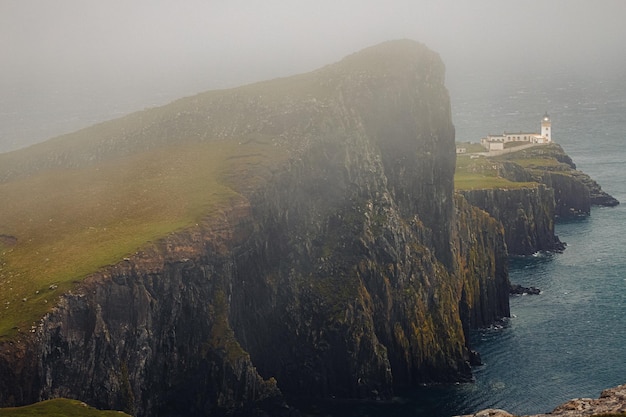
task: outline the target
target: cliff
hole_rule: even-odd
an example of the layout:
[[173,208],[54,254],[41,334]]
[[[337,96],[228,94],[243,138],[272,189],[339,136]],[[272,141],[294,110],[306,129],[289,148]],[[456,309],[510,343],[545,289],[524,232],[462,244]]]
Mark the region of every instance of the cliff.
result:
[[458,173],[458,191],[472,204],[486,211],[504,225],[508,252],[512,255],[529,255],[539,251],[563,251],[564,245],[555,234],[554,225],[555,219],[589,214],[591,205],[612,206],[619,204],[617,200],[603,191],[599,185],[585,173],[578,170],[570,158],[557,143],[532,147],[494,157],[472,159],[465,157],[459,164]]
[[555,207],[554,190],[542,184],[536,184],[535,186],[508,189],[500,188],[460,191],[470,203],[486,211],[492,216],[500,221],[504,227],[508,252],[512,255],[530,255],[538,251],[546,251],[563,250],[563,245],[555,234],[554,226],[555,214]]
[[[586,174],[578,169],[572,160],[557,143],[544,146],[537,146],[501,156],[496,159],[504,161],[509,161],[509,165],[503,165],[509,169],[503,169],[503,176],[516,181],[535,181],[546,185],[554,190],[555,208],[555,215],[559,217],[569,217],[583,215],[589,215],[591,206],[614,206],[620,204],[617,200],[602,190],[600,185]],[[524,173],[524,179],[519,179],[519,167]],[[510,169],[511,165],[517,166],[517,169]]]
[[462,322],[465,327],[465,335],[472,328],[486,327],[505,317],[509,317],[509,297],[502,294],[509,294],[508,265],[507,261],[508,253],[506,247],[505,237],[506,233],[501,223],[484,211],[471,204],[459,194],[455,196],[457,212],[455,249],[458,253],[458,267],[460,276],[463,282],[460,309]]
[[[4,255],[3,285],[9,286],[18,275],[37,283],[21,303],[8,297],[7,311],[37,320],[3,318],[6,330],[0,341],[0,404],[22,404],[60,396],[79,399],[101,408],[121,409],[136,415],[202,415],[226,413],[293,414],[283,400],[298,397],[389,398],[398,385],[471,380],[471,354],[466,332],[508,315],[508,281],[502,225],[452,192],[455,165],[454,134],[441,59],[422,45],[409,41],[395,41],[372,47],[311,73],[198,96],[97,126],[12,155],[0,175],[13,204],[1,207],[6,213],[33,197],[20,194],[12,185],[45,184],[50,171],[81,186],[83,177],[105,182],[97,201],[114,201],[113,220],[85,202],[64,206],[49,196],[55,215],[42,214],[42,228],[54,230],[43,239],[29,228],[0,223],[0,233],[15,239]],[[77,257],[71,268],[86,272],[84,279],[54,257],[46,268],[55,280],[40,282],[44,275],[17,268],[28,239],[41,241],[34,261],[46,247],[62,251],[68,238],[76,240],[64,254]],[[90,254],[99,254],[102,264],[94,269]],[[141,242],[118,239],[139,233]],[[74,213],[71,221],[58,222],[66,212]],[[121,223],[126,226],[110,236],[110,229]],[[166,209],[153,212],[150,203]]]

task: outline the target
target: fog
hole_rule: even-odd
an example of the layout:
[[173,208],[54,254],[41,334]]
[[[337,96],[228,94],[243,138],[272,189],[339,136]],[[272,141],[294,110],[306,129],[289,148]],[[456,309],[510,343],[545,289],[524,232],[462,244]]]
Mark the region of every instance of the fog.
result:
[[250,0],[213,1],[205,0],[165,1],[156,0],[108,1],[64,0],[47,1],[23,0],[0,0],[0,151],[16,149],[53,136],[136,110],[166,103],[176,98],[206,90],[231,87],[255,81],[308,71],[340,59],[348,54],[389,39],[410,38],[422,42],[439,53],[446,64],[448,84],[454,99],[478,73],[493,81],[484,88],[506,88],[506,80],[519,74],[576,71],[589,77],[626,72],[626,24],[626,0],[524,0],[514,1],[492,0],[335,0],[297,1],[275,0],[256,1]]

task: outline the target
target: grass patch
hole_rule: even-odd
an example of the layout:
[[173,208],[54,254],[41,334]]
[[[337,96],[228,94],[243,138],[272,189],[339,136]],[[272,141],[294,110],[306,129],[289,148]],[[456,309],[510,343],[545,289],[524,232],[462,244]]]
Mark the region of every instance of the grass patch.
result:
[[249,357],[248,353],[243,349],[237,340],[233,330],[230,326],[228,319],[228,311],[227,298],[224,292],[220,290],[216,292],[215,296],[213,300],[212,309],[213,316],[210,337],[204,354],[209,351],[220,351],[224,352],[225,356],[228,360],[231,366],[235,367],[239,359]]
[[320,298],[321,302],[324,306],[325,318],[333,323],[341,323],[344,319],[345,311],[351,303],[358,299],[359,295],[359,280],[357,276],[353,275],[348,275],[340,273],[335,276],[317,277],[311,280],[311,287],[315,294]]
[[529,187],[535,185],[535,183],[529,182],[513,182],[501,177],[492,177],[477,175],[455,175],[455,179],[454,182],[456,190],[465,190],[486,189],[505,188],[509,189]]
[[456,169],[454,179],[455,190],[493,189],[498,188],[506,188],[510,189],[532,187],[536,185],[534,182],[514,182],[500,176],[499,173],[501,168],[501,164],[490,158],[481,157],[475,158],[468,155],[458,155],[456,161]]
[[566,165],[561,163],[553,158],[548,157],[546,158],[527,158],[511,159],[511,161],[516,163],[521,166],[525,168],[533,169],[544,168],[550,168],[557,167],[561,165]]
[[285,152],[261,137],[246,143],[235,141],[189,141],[182,145],[163,147],[79,168],[58,168],[0,184],[0,235],[5,237],[0,240],[0,338],[28,329],[51,307],[58,296],[72,287],[73,283],[104,266],[118,262],[147,243],[194,224],[229,205],[238,195],[239,188],[263,181],[274,164],[285,156]]
[[19,407],[0,408],[0,417],[4,416],[11,417],[31,417],[35,416],[58,417],[121,417],[129,415],[118,411],[101,411],[89,406],[81,401],[61,398],[39,402],[31,405]]
[[475,153],[486,152],[487,150],[486,148],[479,143],[467,142],[456,142],[456,147],[459,148],[465,148],[466,152],[469,153]]

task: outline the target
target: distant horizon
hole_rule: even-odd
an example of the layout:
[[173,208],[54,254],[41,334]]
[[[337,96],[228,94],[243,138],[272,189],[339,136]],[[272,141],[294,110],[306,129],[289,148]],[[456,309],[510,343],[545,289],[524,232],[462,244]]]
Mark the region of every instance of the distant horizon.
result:
[[512,88],[520,77],[542,79],[565,73],[591,81],[619,77],[626,72],[626,57],[621,52],[626,36],[622,18],[626,13],[626,2],[614,0],[593,3],[581,0],[503,2],[495,0],[480,0],[473,2],[423,0],[416,2],[405,0],[336,3],[331,1],[294,3],[277,0],[251,5],[239,0],[225,4],[211,4],[198,0],[191,0],[183,5],[169,0],[156,4],[147,0],[140,0],[130,3],[117,0],[100,4],[71,0],[60,0],[54,3],[8,0],[0,5],[0,42],[4,64],[0,69],[0,152],[16,149],[148,107],[160,106],[176,99],[205,91],[232,87],[312,71],[367,47],[392,39],[414,39],[440,54],[447,70],[446,82],[453,102],[462,100],[477,80],[490,79],[490,83],[476,86],[485,94],[493,94],[494,89],[510,89],[511,95],[518,92]]
[[[0,113],[0,149],[0,153],[10,152],[28,147],[96,124],[115,119],[150,108],[160,107],[182,98],[222,88],[188,91],[184,93],[169,85],[170,91],[166,88],[139,96],[118,94],[117,99],[110,102],[100,102],[88,95],[79,96],[83,101],[74,101],[75,97],[69,92],[65,94],[60,90],[45,97],[47,101],[37,101],[38,111],[26,113],[17,121],[12,117],[19,112]],[[479,108],[473,109],[475,113],[484,113],[481,119],[493,119],[490,131],[482,130],[478,136],[466,137],[459,137],[458,133],[469,134],[477,129],[467,131],[459,130],[459,126],[466,127],[456,111],[460,106],[455,105],[477,96],[488,95],[497,95],[506,90],[515,97],[520,83],[543,83],[556,90],[564,88],[560,85],[552,85],[547,75],[526,74],[525,76],[511,77],[507,82],[494,86],[485,74],[478,73],[467,77],[467,84],[454,79],[451,84],[449,75],[446,82],[452,104],[453,123],[457,126],[457,142],[479,143],[480,139],[512,120],[519,126],[536,124],[536,118],[547,110],[539,110],[532,112],[526,112],[504,110],[498,115],[493,114],[487,118],[487,109]],[[615,79],[611,74],[605,78],[589,75],[584,77],[572,69],[552,76],[563,83],[575,83],[574,87],[584,89],[587,84],[592,88],[597,84],[615,83],[622,84],[626,81],[626,73]],[[550,103],[551,97],[536,97],[539,103]],[[267,79],[231,86],[224,88],[235,88],[253,83],[271,80]],[[559,109],[548,113],[558,117]],[[0,109],[4,98],[0,95]],[[297,73],[283,76],[297,75],[302,73]],[[323,65],[310,71],[320,69]]]

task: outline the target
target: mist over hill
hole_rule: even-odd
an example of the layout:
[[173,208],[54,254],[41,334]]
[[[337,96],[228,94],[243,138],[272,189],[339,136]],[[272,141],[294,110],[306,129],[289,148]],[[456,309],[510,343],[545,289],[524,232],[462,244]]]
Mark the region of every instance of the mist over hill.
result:
[[449,100],[441,57],[419,43],[403,39],[373,46],[310,73],[200,94],[95,126],[0,157],[2,253],[2,300],[0,366],[0,401],[7,406],[61,396],[79,398],[99,408],[123,409],[131,414],[181,413],[186,415],[252,409],[274,411],[287,399],[301,396],[388,399],[397,386],[471,380],[470,361],[474,360],[466,332],[509,315],[505,242],[501,224],[454,194],[455,145]]
[[[481,0],[466,4],[453,1],[413,1],[403,0],[362,2],[344,1],[340,3],[328,1],[288,3],[277,0],[254,5],[237,1],[221,5],[192,0],[182,6],[172,2],[154,3],[144,0],[129,3],[120,1],[92,4],[72,0],[62,0],[53,4],[7,1],[0,6],[0,47],[5,54],[0,72],[0,151],[12,150],[134,111],[165,104],[172,100],[202,91],[226,88],[312,70],[369,45],[400,38],[418,39],[440,53],[448,69],[447,77],[455,113],[459,100],[471,93],[470,97],[492,96],[494,89],[516,91],[514,81],[520,77],[535,78],[573,71],[592,80],[608,74],[623,74],[626,60],[621,52],[626,35],[621,17],[626,10],[624,3],[618,0],[591,3],[582,0],[532,1],[502,3],[494,0]],[[542,112],[550,108],[543,98],[536,103]],[[485,111],[486,120],[493,118],[492,112]]]

